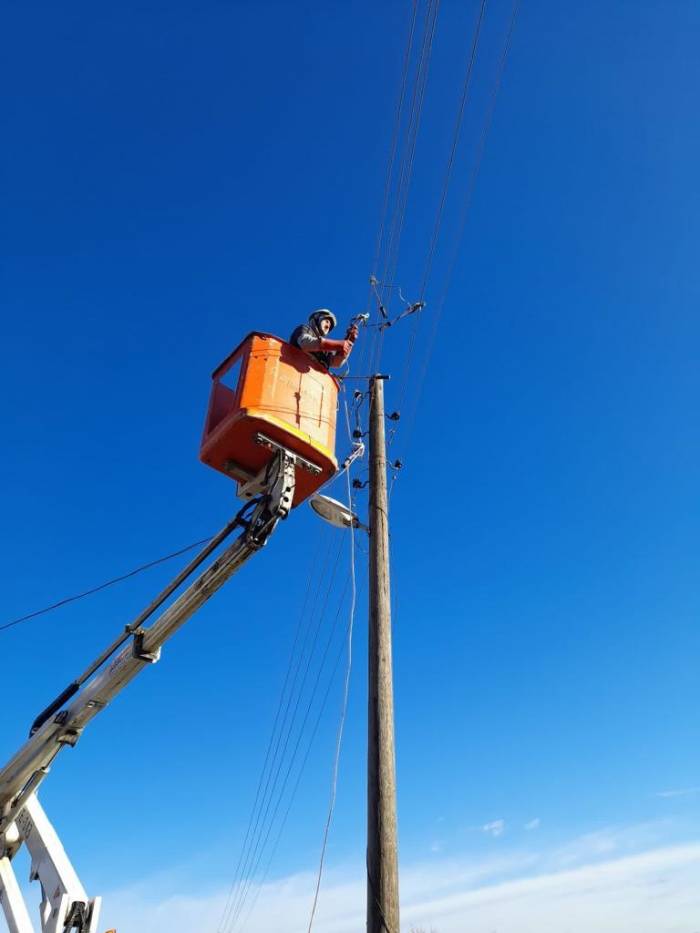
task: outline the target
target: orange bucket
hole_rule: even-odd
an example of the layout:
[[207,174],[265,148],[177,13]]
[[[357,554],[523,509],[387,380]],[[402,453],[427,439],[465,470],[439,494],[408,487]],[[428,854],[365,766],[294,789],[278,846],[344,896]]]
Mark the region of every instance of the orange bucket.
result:
[[305,460],[314,470],[297,465],[294,505],[300,504],[336,473],[338,466],[335,456],[336,415],[339,381],[319,363],[297,348],[270,334],[253,332],[215,370],[200,452],[202,462],[242,483],[252,478],[273,458],[274,452],[261,438],[284,447]]

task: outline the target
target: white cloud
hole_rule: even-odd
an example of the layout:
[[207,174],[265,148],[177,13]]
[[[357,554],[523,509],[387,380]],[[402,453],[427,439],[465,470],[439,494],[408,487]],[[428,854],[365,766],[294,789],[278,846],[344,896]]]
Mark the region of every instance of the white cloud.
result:
[[546,856],[548,867],[555,869],[565,869],[575,865],[588,864],[613,857],[619,857],[652,848],[657,845],[668,825],[665,821],[656,821],[624,827],[617,826],[607,827],[600,830],[582,835],[561,846],[554,849]]
[[675,789],[657,792],[655,796],[662,798],[674,798],[688,796],[693,796],[700,793],[700,787],[689,787],[691,788]]
[[505,821],[501,819],[489,822],[483,825],[481,828],[483,832],[492,836],[495,838],[501,836],[505,830]]
[[[616,933],[633,929],[637,933],[698,933],[700,929],[700,888],[696,882],[700,871],[700,843],[650,848],[645,851],[609,856],[629,846],[633,838],[648,838],[652,830],[648,826],[590,834],[550,852],[514,852],[496,859],[441,859],[401,868],[402,926],[433,927],[441,933],[493,933],[591,933]],[[162,875],[134,887],[106,895],[101,928],[116,927],[120,933],[186,933],[218,930],[228,891],[204,891],[190,896],[172,892],[186,883],[181,875],[166,887]],[[241,930],[255,929],[256,933],[294,933],[307,928],[315,875],[310,871],[250,889],[257,904],[249,922],[244,914]],[[365,878],[361,867],[330,872],[323,885],[314,933],[352,933],[364,927]],[[562,853],[569,859],[570,868],[560,869]]]
[[527,831],[532,831],[537,829],[541,826],[541,821],[539,817],[536,817],[529,821],[530,822],[525,823],[523,828]]

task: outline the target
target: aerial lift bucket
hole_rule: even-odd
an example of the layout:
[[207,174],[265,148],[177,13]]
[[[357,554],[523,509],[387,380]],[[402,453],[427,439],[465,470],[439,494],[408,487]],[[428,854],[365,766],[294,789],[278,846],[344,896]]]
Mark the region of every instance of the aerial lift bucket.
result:
[[281,447],[296,456],[296,482],[293,506],[300,504],[331,478],[338,468],[335,452],[336,417],[339,383],[336,377],[306,353],[270,334],[253,332],[219,365],[212,375],[213,382],[200,451],[201,461],[239,482],[238,493],[245,499],[258,491],[255,482]]

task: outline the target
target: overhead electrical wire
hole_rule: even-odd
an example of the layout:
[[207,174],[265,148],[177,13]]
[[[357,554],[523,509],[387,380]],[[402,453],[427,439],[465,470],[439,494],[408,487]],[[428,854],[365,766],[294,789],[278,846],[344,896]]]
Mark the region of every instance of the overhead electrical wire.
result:
[[298,644],[304,621],[308,617],[306,613],[314,574],[314,569],[318,564],[318,560],[321,549],[322,537],[320,533],[317,538],[317,546],[312,555],[301,612],[299,614],[289,659],[279,698],[272,728],[258,782],[243,842],[222,917],[218,929],[221,932],[231,910],[244,854],[247,850],[247,846],[266,774],[270,757],[274,742],[291,674],[294,664],[295,652]]
[[[396,154],[399,141],[405,99],[408,86],[409,72],[419,4],[419,0],[413,0],[411,20],[405,49],[400,88],[395,113],[391,144],[387,164],[378,231],[376,239],[374,259],[372,265],[372,278],[378,275],[384,237],[384,232],[389,209]],[[359,369],[363,371],[366,358],[371,355],[373,340],[367,339],[364,344],[360,356]],[[369,312],[373,289],[370,283],[365,312]]]
[[[276,801],[268,820],[268,813],[273,797],[270,798],[261,829],[254,847],[240,898],[227,930],[231,933],[235,931],[254,880],[257,874],[295,764],[326,664],[330,649],[340,616],[340,612],[347,590],[347,584],[330,631],[302,721],[298,731],[296,741],[290,756],[280,789],[275,798]],[[283,762],[282,758],[275,780],[275,787]]]
[[[394,164],[399,137],[401,118],[406,91],[409,68],[418,9],[418,0],[413,0],[411,22],[405,51],[399,97],[396,108],[392,138],[387,166],[379,227],[377,235],[374,260],[372,264],[372,275],[376,276],[378,272],[385,225],[388,208]],[[372,294],[372,287],[370,284],[366,309],[369,311]]]
[[[438,4],[430,1],[427,11],[422,50],[413,90],[411,111],[408,120],[406,138],[404,142],[394,207],[387,241],[385,245],[386,253],[383,260],[383,267],[386,271],[384,278],[384,289],[392,285],[398,258],[398,247],[404,222],[408,195],[408,190],[416,147],[417,134],[424,97],[427,78],[426,65],[432,43]],[[439,204],[427,256],[421,291],[421,298],[425,294],[437,246],[451,179],[454,168],[458,142],[467,102],[487,0],[483,0],[480,8],[463,88],[450,155],[448,161]],[[248,879],[248,885],[236,910],[230,930],[234,930],[241,917],[249,889],[263,853],[262,849],[256,857],[254,848],[252,857],[254,861],[253,870]],[[368,368],[372,371],[378,366],[381,354],[381,342],[382,336],[381,331],[375,337],[369,351],[373,364]],[[512,33],[515,16],[514,14],[511,24],[498,78],[499,83]],[[265,836],[266,841],[272,829],[275,814],[282,801],[281,794],[277,800],[274,811]],[[319,874],[310,923],[313,923],[316,908],[320,878]],[[392,151],[388,175],[390,179],[395,157],[395,143],[392,143]],[[321,874],[325,853],[325,843],[327,836],[325,831],[320,867]],[[384,227],[380,226],[378,241],[380,249],[384,238]],[[479,162],[483,153],[483,145],[488,128],[486,126],[482,139],[479,156]],[[400,103],[405,95],[404,80],[402,80],[402,93]],[[388,202],[386,191],[390,190],[388,182],[385,191],[385,207]],[[440,311],[444,302],[444,291],[439,306]],[[489,120],[495,103],[494,92]],[[333,787],[334,789],[337,761],[334,765],[334,778]],[[297,749],[302,737],[303,731],[297,739]],[[423,363],[424,372],[428,364],[427,358]],[[259,896],[259,885],[253,898]],[[330,800],[334,800],[335,790],[333,789]],[[286,778],[292,773],[289,765]],[[295,788],[302,777],[299,773]],[[283,820],[284,825],[291,803]],[[278,841],[282,830],[281,826],[278,832]],[[252,909],[252,904],[248,909],[248,917]],[[411,37],[414,31],[412,24]],[[357,402],[355,407],[360,408]]]
[[[386,298],[386,292],[394,280],[399,258],[402,235],[408,200],[428,78],[433,44],[441,0],[428,0],[422,46],[416,74],[397,190],[395,206],[382,276],[381,305],[389,307],[391,303],[391,294]],[[372,372],[377,371],[380,365],[384,338],[384,330],[380,330],[374,344],[375,351],[370,368]]]
[[[260,853],[246,880],[246,887],[240,891],[240,896],[234,913],[230,915],[227,931],[233,933],[242,919],[246,900],[250,892],[282,799],[287,780],[291,774],[294,761],[304,733],[304,727],[312,708],[314,699],[331,645],[346,593],[343,592],[335,618],[318,671],[315,684],[299,734],[293,756],[288,768],[284,783],[267,830]],[[275,854],[313,744],[343,650],[342,645],[335,662],[315,724],[274,843],[262,875],[258,880],[241,929],[246,929]],[[348,582],[351,586],[351,596],[350,617],[347,630],[348,660],[341,713],[341,723],[338,728],[336,743],[334,772],[336,780],[349,692],[350,673],[352,665],[352,634],[357,596],[354,551],[354,529],[352,529],[350,574]],[[353,440],[350,422],[349,404],[346,400],[344,404],[346,426],[349,441]],[[346,471],[348,498],[351,502],[350,467]],[[331,804],[323,840],[327,840],[332,812]],[[315,898],[319,897],[317,887]],[[360,406],[363,399],[359,398]]]
[[481,0],[478,16],[471,47],[456,122],[439,205],[426,261],[420,293],[421,301],[424,297],[430,274],[439,236],[446,201],[449,189],[456,154],[460,138],[465,111],[471,85],[473,71],[476,59],[484,16],[488,0]]
[[[488,0],[481,0],[466,67],[461,96],[453,130],[451,147],[445,170],[441,193],[425,262],[420,294],[420,302],[424,301],[427,287],[439,238],[443,217],[453,171],[455,159],[460,141],[464,116],[469,97],[484,16]],[[416,316],[412,325],[403,367],[399,395],[399,410],[403,407],[420,321]]]
[[514,0],[506,36],[501,53],[484,121],[463,202],[457,235],[455,239],[449,264],[434,312],[431,332],[423,359],[412,407],[404,433],[405,439],[404,446],[407,447],[411,440],[419,403],[432,355],[440,321],[460,253],[460,249],[469,214],[473,194],[480,170],[502,80],[511,46],[521,0]]
[[247,914],[243,929],[248,929],[247,925],[270,869],[289,816],[315,740],[329,697],[345,648],[345,641],[340,647],[336,655],[331,673],[321,705],[293,788],[273,846],[264,871],[259,880],[250,906]]
[[[344,591],[321,661],[312,693],[282,787],[258,856],[253,865],[241,889],[237,904],[230,915],[227,930],[233,933],[242,914],[246,900],[256,874],[285,790],[313,703],[333,637],[345,596]],[[357,594],[355,567],[355,546],[354,528],[351,528],[351,567],[350,572],[351,596],[350,619],[348,629],[348,660],[340,722],[337,734],[334,770],[334,788],[325,830],[321,862],[314,902],[314,912],[319,892],[323,861],[335,799],[335,787],[337,783],[337,772],[348,701],[350,676],[352,665],[352,636]],[[311,748],[312,738],[305,756],[273,848],[273,854],[276,849]],[[262,884],[269,870],[273,855],[271,855],[248,910],[246,921],[251,914]],[[344,406],[346,428],[349,442],[353,440],[348,403],[346,399]],[[351,502],[350,466],[345,470],[346,476],[348,500]],[[324,707],[337,665],[337,660],[323,702]],[[312,734],[315,735],[320,720],[318,718]],[[362,393],[356,404],[361,405],[364,397]]]
[[[236,896],[225,921],[222,925],[224,930],[233,930],[243,908],[266,845],[293,767],[318,687],[333,633],[333,628],[320,664],[311,695],[311,700],[298,732],[297,740],[289,758],[287,770],[280,785],[280,778],[287,759],[287,753],[295,728],[302,698],[309,676],[330,596],[334,586],[341,548],[339,543],[330,577],[325,568],[316,574],[318,579],[313,607],[308,619],[307,630],[296,660],[296,666],[272,757],[258,810],[243,860]],[[324,601],[314,631],[313,620],[316,613],[316,602],[325,581],[329,580]],[[306,656],[306,665],[300,682],[298,677]],[[329,561],[334,550],[328,548],[326,555]]]
[[[411,23],[405,52],[400,92],[395,115],[393,137],[388,161],[379,227],[371,276],[386,284],[389,270],[395,267],[399,249],[418,133],[420,123],[431,52],[440,0],[428,0],[423,18],[421,46],[414,72],[410,79],[410,61],[414,43],[419,2],[414,2]],[[364,344],[358,364],[360,371],[364,370],[365,359],[369,361],[368,372],[375,372],[378,365],[383,334],[377,330]],[[411,86],[410,101],[405,119],[403,113],[408,95],[409,81]],[[405,122],[404,136],[400,146],[401,126]],[[401,151],[400,159],[396,165],[396,152],[399,147]],[[369,300],[373,294],[370,286]]]
[[[295,703],[291,723],[282,718],[283,727],[276,739],[276,748],[282,748],[281,757],[274,753],[253,830],[248,839],[238,882],[234,881],[236,891],[221,933],[234,933],[246,913],[245,929],[270,867],[285,825],[315,737],[339,662],[340,652],[327,688],[271,852],[250,903],[247,902],[276,819],[301,744],[333,636],[332,629],[316,677],[314,686],[280,789],[278,784],[310,666],[314,648],[309,655],[300,689],[287,697],[287,711]],[[406,212],[419,128],[427,84],[427,75],[440,0],[428,0],[420,55],[416,70],[394,197],[394,203],[387,229],[387,219],[404,105],[406,100],[411,53],[415,32],[418,4],[416,0],[408,38],[393,136],[390,150],[374,264],[375,272],[382,265],[383,293],[393,286]],[[436,251],[467,102],[487,0],[482,0],[476,25],[450,153],[425,265],[420,298],[425,295]],[[318,875],[309,925],[311,930],[317,907],[329,829],[335,803],[340,747],[347,703],[349,668],[346,674],[341,720],[337,734],[329,808],[325,826]],[[369,372],[374,372],[379,365],[384,328],[378,328],[373,339],[365,342],[361,356],[370,358]],[[516,1],[502,64],[504,66],[517,8]],[[351,621],[354,615],[356,592],[353,563],[353,589]],[[306,653],[303,647],[297,663],[297,674]],[[423,362],[422,383],[429,361],[428,355]],[[357,419],[363,399],[354,403]],[[445,287],[438,308],[440,313],[444,303]],[[486,128],[482,139],[479,161],[483,152]],[[314,645],[321,627],[317,626]],[[406,368],[412,369],[409,357]]]
[[153,560],[130,571],[77,594],[64,598],[46,607],[26,614],[0,625],[0,632],[27,622],[33,619],[49,613],[71,603],[76,602],[135,576],[156,566],[183,555],[196,548],[207,544],[212,539],[209,537],[195,542],[157,559]]
[[[234,878],[231,887],[236,893],[226,907],[219,926],[219,933],[232,929],[246,895],[246,889],[250,882],[251,869],[266,828],[266,822],[275,794],[288,747],[296,722],[296,718],[323,621],[330,592],[335,580],[340,554],[340,545],[333,561],[331,548],[326,549],[321,567],[310,567],[309,582],[316,580],[310,608],[303,607],[290,655],[284,686],[289,685],[286,695],[284,687],[280,695],[275,722],[280,722],[279,728],[273,727],[265,757],[266,763],[262,769],[251,817],[252,827],[246,833]],[[314,630],[313,622],[316,617],[320,595],[325,581],[329,581],[325,601],[318,616],[318,621]],[[299,680],[301,670],[308,653],[303,679]],[[303,624],[304,632],[300,642],[298,637]],[[278,714],[283,705],[284,711],[280,720]]]
[[439,8],[440,0],[429,0],[426,12],[423,40],[415,77],[406,133],[397,186],[396,200],[391,223],[383,271],[381,275],[382,291],[381,290],[382,304],[386,304],[385,293],[387,285],[393,281],[392,271],[396,264],[398,257],[405,213],[412,176],[412,172],[421,120],[433,43]]
[[[323,584],[328,580],[333,548],[325,548],[323,566],[319,566],[318,555],[323,540],[319,537],[317,551],[311,562],[304,601],[298,623],[267,749],[237,866],[218,928],[219,933],[233,929],[242,909],[257,867],[250,871],[252,862],[258,865],[273,825],[267,826],[267,819],[292,733],[327,605],[337,570],[341,547],[339,542],[332,574],[312,643],[310,636]],[[298,739],[294,758],[311,710],[308,709]],[[315,696],[329,644],[324,655],[312,696]],[[299,686],[299,671],[308,652],[308,657],[302,681]],[[333,478],[337,478],[349,470],[352,460]],[[270,818],[273,822],[281,802],[279,798]],[[309,608],[309,595],[313,579],[316,583]],[[289,774],[287,774],[280,794],[284,793]],[[299,644],[304,621],[307,628]],[[262,841],[260,857],[255,858]],[[288,718],[293,704],[294,708],[289,723]]]

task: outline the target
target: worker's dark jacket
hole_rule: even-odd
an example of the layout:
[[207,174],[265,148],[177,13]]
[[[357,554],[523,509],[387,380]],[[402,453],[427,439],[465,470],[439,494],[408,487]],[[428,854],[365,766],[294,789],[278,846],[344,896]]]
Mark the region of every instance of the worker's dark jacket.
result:
[[303,350],[327,368],[331,367],[331,362],[334,355],[332,352],[326,352],[311,349],[322,339],[322,335],[310,324],[301,324],[293,332],[290,338],[289,343]]

